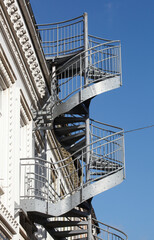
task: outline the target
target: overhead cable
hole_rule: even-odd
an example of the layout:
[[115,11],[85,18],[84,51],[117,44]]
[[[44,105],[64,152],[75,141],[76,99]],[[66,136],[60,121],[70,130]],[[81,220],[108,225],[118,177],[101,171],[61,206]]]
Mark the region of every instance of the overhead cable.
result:
[[133,129],[126,131],[124,131],[125,134],[131,132],[142,130],[148,128],[154,127],[154,125],[150,125],[150,126],[141,127],[139,128]]

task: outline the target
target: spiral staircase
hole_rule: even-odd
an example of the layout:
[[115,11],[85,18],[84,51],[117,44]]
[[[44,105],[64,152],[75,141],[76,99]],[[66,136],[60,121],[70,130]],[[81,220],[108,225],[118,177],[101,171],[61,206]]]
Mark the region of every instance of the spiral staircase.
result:
[[[34,222],[42,225],[54,239],[66,239],[69,237],[74,237],[78,239],[127,239],[125,234],[104,224],[103,227],[107,227],[107,229],[98,227],[101,223],[91,217],[92,208],[91,201],[94,196],[115,186],[121,183],[125,177],[124,148],[124,134],[123,129],[96,121],[89,118],[89,111],[90,101],[99,94],[116,88],[121,85],[121,49],[119,41],[115,41],[107,40],[88,35],[87,14],[61,23],[43,25],[37,25],[38,36],[41,42],[48,66],[51,72],[51,96],[40,112],[36,112],[34,118],[37,129],[52,129],[62,152],[63,159],[58,162],[52,162],[38,157],[26,158],[21,158],[21,176],[24,176],[23,183],[24,187],[21,192],[21,206],[28,214],[30,219]],[[61,182],[66,183],[65,190],[62,194],[58,194],[55,188],[55,183],[53,179],[53,172],[60,183]]]

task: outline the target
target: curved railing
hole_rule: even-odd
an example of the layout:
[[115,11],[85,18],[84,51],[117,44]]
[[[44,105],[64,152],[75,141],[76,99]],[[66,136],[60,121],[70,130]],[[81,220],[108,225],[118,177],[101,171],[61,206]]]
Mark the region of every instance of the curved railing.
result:
[[[55,81],[55,85],[58,84],[58,89],[55,93],[56,95],[58,91],[57,101],[64,101],[76,93],[80,91],[81,95],[84,88],[90,85],[99,81],[102,81],[108,78],[112,77],[119,76],[121,82],[121,50],[120,41],[110,41],[94,46],[86,51],[82,51],[82,52],[73,57],[62,66],[57,69],[52,75],[52,81]],[[85,67],[85,63],[88,59],[88,65],[89,66]],[[89,80],[85,82],[85,72],[86,74],[86,78]]]
[[113,41],[114,40],[108,39],[106,39],[94,36],[89,34],[88,37],[88,48],[91,48],[100,44],[105,43],[109,43]]
[[92,227],[93,235],[95,239],[106,240],[127,240],[128,238],[126,234],[122,231],[116,228],[110,226],[99,221],[95,219],[92,219]]
[[[89,145],[85,146],[65,159],[61,160],[58,162],[52,162],[39,158],[25,158],[21,159],[21,166],[22,186],[21,199],[29,198],[33,198],[42,199],[47,201],[56,202],[61,199],[71,194],[80,189],[84,188],[87,184],[91,184],[97,180],[104,178],[107,176],[124,169],[124,137],[123,130],[115,127],[97,122],[91,121],[91,129],[90,133],[91,137],[91,142]],[[65,183],[65,191],[61,195],[60,188],[56,192],[56,184],[59,185],[60,181],[63,186]],[[87,154],[88,156],[88,163],[87,160]],[[107,128],[111,128],[108,131]]]
[[46,58],[53,58],[71,54],[78,51],[83,50],[84,44],[84,15],[65,21],[49,24],[40,24],[36,25],[38,34],[40,38],[41,44]]

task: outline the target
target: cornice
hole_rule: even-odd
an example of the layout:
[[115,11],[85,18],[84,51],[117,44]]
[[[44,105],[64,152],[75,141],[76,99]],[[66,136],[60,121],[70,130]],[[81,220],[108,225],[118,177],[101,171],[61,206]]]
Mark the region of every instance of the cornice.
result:
[[33,83],[35,86],[41,98],[45,97],[45,91],[46,87],[44,77],[40,67],[38,59],[36,54],[27,28],[18,3],[16,0],[3,0],[5,6],[7,10],[8,15],[12,24],[14,32],[17,38],[21,48],[21,50],[29,67],[31,73],[33,78]]
[[17,1],[19,5],[26,23],[28,29],[32,40],[33,41],[33,45],[36,51],[39,61],[41,67],[44,75],[45,77],[46,82],[50,90],[50,72],[48,68],[46,60],[44,54],[44,52],[41,45],[40,38],[38,35],[38,33],[35,26],[36,24],[35,17],[32,10],[31,5],[29,0],[17,0]]
[[[23,61],[22,57],[16,44],[9,26],[4,14],[3,9],[0,8],[0,26],[2,30],[5,35],[7,41],[10,46],[10,50],[11,50],[13,55],[15,58],[15,60],[19,67],[19,70],[21,74],[23,81],[25,84],[32,99],[35,103],[38,101],[38,98],[35,90],[30,79],[30,77],[25,67],[25,65]],[[3,81],[5,81],[2,78],[0,79]]]

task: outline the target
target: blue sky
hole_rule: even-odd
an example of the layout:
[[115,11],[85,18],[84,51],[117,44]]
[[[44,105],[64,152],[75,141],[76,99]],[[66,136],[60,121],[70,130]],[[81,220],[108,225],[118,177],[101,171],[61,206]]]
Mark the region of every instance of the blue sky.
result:
[[[86,11],[88,15],[89,33],[98,36],[105,38],[121,40],[122,46],[122,57],[123,87],[101,95],[92,100],[90,112],[92,118],[99,121],[122,127],[127,130],[154,124],[154,78],[153,74],[154,64],[154,0],[141,1],[129,0],[80,0],[76,1],[70,0],[59,0],[55,1],[49,0],[31,0],[32,7],[36,18],[37,23],[51,23],[69,19],[81,15]],[[114,226],[120,228],[128,234],[129,239],[142,240],[153,240],[154,215],[154,128],[151,128],[143,130],[125,134],[126,179],[122,184],[97,196],[93,199],[93,203],[98,220]]]

